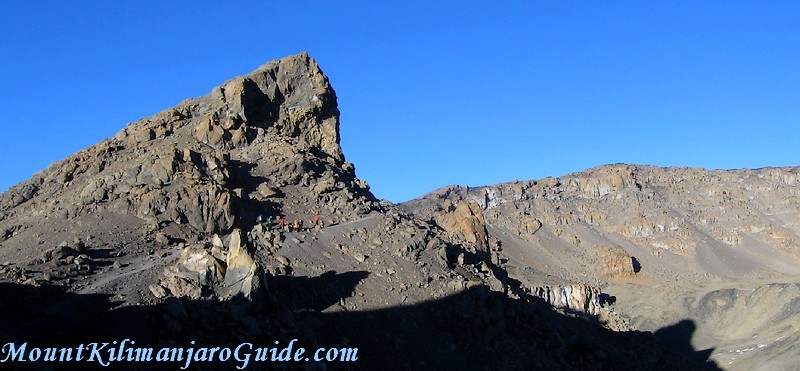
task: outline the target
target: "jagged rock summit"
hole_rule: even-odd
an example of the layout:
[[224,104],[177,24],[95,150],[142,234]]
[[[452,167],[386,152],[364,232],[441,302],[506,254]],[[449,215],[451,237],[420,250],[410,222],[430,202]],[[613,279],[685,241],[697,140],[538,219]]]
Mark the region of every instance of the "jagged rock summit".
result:
[[[263,287],[262,268],[253,263],[254,243],[275,247],[281,243],[272,233],[250,234],[258,219],[285,217],[290,223],[296,220],[310,221],[312,214],[329,223],[351,220],[380,207],[365,182],[356,177],[353,164],[346,162],[339,143],[339,113],[334,90],[314,60],[303,53],[265,64],[249,74],[229,80],[205,96],[184,101],[176,107],[131,124],[120,131],[117,135],[56,163],[0,195],[0,244],[25,248],[0,248],[0,262],[24,263],[32,267],[30,273],[9,272],[16,281],[97,285],[102,284],[118,290],[128,286],[126,299],[135,302],[148,299],[148,291],[159,297],[174,295],[198,298],[213,291],[223,296],[258,296],[248,290]],[[98,264],[70,264],[93,257],[97,259],[120,258],[116,265],[130,267],[126,276],[165,268],[160,283],[139,281],[134,285],[119,285],[120,278],[102,270]],[[214,239],[225,238],[226,244],[212,251]],[[96,247],[81,255],[75,245]],[[166,259],[147,259],[137,256],[142,252]],[[166,269],[171,257],[180,257],[177,264]]]
[[108,212],[134,216],[154,226],[159,223],[173,223],[190,226],[199,233],[227,233],[235,227],[252,224],[257,212],[281,207],[278,189],[289,194],[298,186],[314,190],[312,203],[326,216],[369,211],[374,200],[366,183],[356,178],[353,165],[345,161],[339,143],[339,116],[335,93],[314,60],[304,53],[266,64],[249,74],[233,79],[214,89],[211,94],[182,102],[179,106],[129,125],[113,137],[49,167],[29,180],[11,188],[0,197],[0,238],[20,238],[28,226],[41,221],[58,224],[61,220],[95,216]]

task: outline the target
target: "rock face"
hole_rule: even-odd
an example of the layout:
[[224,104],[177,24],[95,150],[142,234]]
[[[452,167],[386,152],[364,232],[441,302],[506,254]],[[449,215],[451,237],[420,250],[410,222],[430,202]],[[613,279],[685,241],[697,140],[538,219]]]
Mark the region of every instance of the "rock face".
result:
[[593,315],[599,315],[601,307],[600,298],[601,291],[597,288],[582,284],[571,284],[562,286],[543,286],[534,288],[532,291],[534,295],[543,299],[550,304],[558,308],[564,308]]
[[184,248],[181,252],[178,262],[166,270],[163,275],[160,284],[161,288],[151,286],[150,290],[157,296],[165,296],[169,294],[179,297],[187,297],[193,299],[199,299],[213,291],[213,286],[221,282],[225,274],[224,261],[215,256],[202,245],[196,245]]
[[[770,359],[785,368],[798,363],[797,357],[789,354],[800,342],[793,334],[798,322],[785,305],[796,299],[797,288],[792,284],[800,273],[800,167],[741,170],[713,170],[616,164],[603,166],[555,178],[504,183],[481,187],[448,186],[400,206],[419,217],[442,225],[440,216],[453,212],[447,205],[475,203],[481,209],[489,242],[495,252],[491,260],[507,272],[511,281],[519,281],[528,292],[560,310],[597,316],[608,328],[627,329],[630,322],[637,328],[655,332],[657,337],[674,341],[682,334],[698,333],[697,339],[712,339],[696,345],[714,352],[711,358],[733,369],[749,369]],[[773,313],[766,322],[749,319],[755,312]],[[753,291],[759,302],[749,301],[746,286],[763,285]],[[594,287],[609,293],[605,300],[597,300],[602,293]],[[751,305],[770,308],[753,312]]]
[[149,287],[151,291],[156,297],[172,296],[196,299],[212,297],[219,299],[242,298],[252,301],[256,301],[262,299],[266,289],[264,270],[254,259],[252,253],[248,251],[248,244],[246,238],[241,230],[235,229],[228,238],[229,242],[227,247],[220,244],[221,240],[217,235],[213,235],[211,244],[197,244],[183,249],[177,262],[165,270],[160,279],[160,284]]
[[[530,245],[543,259],[536,268],[572,281],[600,282],[613,277],[633,276],[640,263],[642,272],[653,278],[671,281],[675,276],[700,278],[707,274],[734,277],[744,274],[800,273],[800,258],[797,247],[800,242],[800,225],[794,221],[800,219],[800,168],[769,168],[753,170],[710,171],[692,168],[662,168],[638,165],[607,165],[566,176],[472,188],[450,186],[403,205],[422,218],[438,219],[446,203],[474,202],[481,207],[490,239],[495,235],[507,246]],[[596,275],[572,274],[565,265],[584,266],[589,264],[596,265]],[[574,251],[558,259],[544,252],[554,249]],[[605,245],[618,247],[623,250],[600,247]],[[760,251],[755,257],[752,252]]]
[[235,229],[231,235],[227,256],[225,274],[219,291],[222,297],[234,297],[241,296],[251,300],[256,299],[263,293],[264,285],[263,279],[264,271],[254,260],[252,255],[248,251],[245,238],[242,234],[241,230]]
[[[134,298],[148,292],[157,298],[173,296],[195,300],[240,297],[257,302],[266,290],[265,270],[254,254],[258,250],[270,255],[281,247],[283,236],[262,223],[268,218],[307,221],[315,214],[327,224],[351,220],[381,208],[365,181],[356,178],[354,165],[345,161],[339,142],[339,115],[335,92],[315,61],[304,53],[267,63],[249,74],[229,80],[203,97],[185,100],[178,106],[128,125],[113,137],[54,164],[0,196],[0,242],[5,246],[35,246],[37,259],[21,249],[0,249],[0,261],[22,261],[54,274],[15,274],[16,280],[57,280],[68,285],[75,280],[94,280],[95,275],[111,275],[91,260],[121,258],[111,264],[124,277],[137,277],[141,265],[154,272],[149,279],[141,278]],[[88,234],[95,235],[95,244],[113,247],[92,250],[90,256],[69,245],[57,245],[66,238],[83,238]]]

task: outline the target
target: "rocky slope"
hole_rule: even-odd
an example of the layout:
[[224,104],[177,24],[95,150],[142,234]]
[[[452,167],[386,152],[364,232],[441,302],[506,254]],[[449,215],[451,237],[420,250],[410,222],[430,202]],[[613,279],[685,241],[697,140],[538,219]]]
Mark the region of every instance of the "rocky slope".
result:
[[[296,338],[306,347],[359,347],[359,360],[356,364],[334,362],[267,366],[292,369],[386,369],[675,368],[690,369],[704,365],[666,347],[651,333],[627,330],[627,322],[607,308],[607,299],[596,286],[543,276],[541,280],[520,282],[505,267],[510,265],[495,231],[498,214],[485,213],[499,198],[486,196],[474,203],[454,202],[435,216],[420,218],[386,202],[376,200],[339,147],[339,115],[334,90],[313,59],[301,54],[269,63],[244,76],[230,80],[208,94],[127,126],[117,135],[53,165],[0,196],[0,339],[49,346],[134,338],[141,345],[186,345],[191,340],[207,346],[235,345],[245,341],[267,345]],[[619,248],[608,252],[608,274],[632,275]],[[549,220],[529,217],[518,240],[539,234]],[[280,216],[305,222],[305,227],[292,232],[264,222]],[[72,365],[35,363],[14,365],[34,369],[70,369]],[[143,364],[123,363],[114,366],[133,370],[145,368]],[[177,364],[150,365],[146,368],[177,369]],[[230,362],[208,366],[212,369],[234,368]],[[325,227],[313,225],[313,215],[319,215]]]
[[[438,190],[401,206],[422,218],[439,224],[458,239],[485,241],[497,261],[530,292],[554,303],[553,293],[539,288],[544,282],[566,287],[565,282],[592,287],[615,303],[613,307],[636,328],[655,331],[662,327],[689,319],[698,329],[696,340],[700,348],[720,348],[713,355],[723,366],[748,369],[776,354],[781,354],[781,365],[796,364],[800,359],[786,355],[799,344],[789,335],[800,325],[793,304],[797,296],[793,289],[800,269],[800,168],[769,168],[753,170],[711,171],[693,168],[664,168],[636,165],[608,165],[556,178],[522,182],[518,181],[477,188],[453,186]],[[755,321],[749,319],[753,313],[772,313],[767,320]],[[740,349],[752,349],[746,357],[734,354]],[[755,335],[771,338],[753,345]],[[748,331],[742,331],[742,323],[751,323]],[[563,302],[563,290],[554,302]]]

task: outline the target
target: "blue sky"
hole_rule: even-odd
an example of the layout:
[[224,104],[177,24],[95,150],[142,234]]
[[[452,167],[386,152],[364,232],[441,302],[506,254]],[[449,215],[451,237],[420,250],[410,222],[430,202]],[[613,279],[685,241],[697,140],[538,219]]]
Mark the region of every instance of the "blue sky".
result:
[[355,163],[358,176],[369,181],[376,196],[400,203],[451,183],[474,186],[560,175],[611,162],[715,168],[747,168],[798,165],[800,129],[800,2],[699,2],[695,1],[635,2],[459,2],[205,1],[69,2],[61,1],[4,1],[0,3],[0,115],[4,139],[0,148],[0,191],[57,161],[116,133],[127,124],[173,106],[186,98],[204,95],[225,80],[250,71],[269,60],[306,51],[317,60],[337,91],[341,113],[342,145],[348,160]]

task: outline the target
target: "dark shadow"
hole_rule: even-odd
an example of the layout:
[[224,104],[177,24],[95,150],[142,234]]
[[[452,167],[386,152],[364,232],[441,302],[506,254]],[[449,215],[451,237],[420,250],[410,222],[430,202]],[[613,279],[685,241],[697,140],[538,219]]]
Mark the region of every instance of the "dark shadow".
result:
[[345,338],[349,344],[359,346],[360,361],[369,369],[448,369],[471,370],[500,369],[578,369],[582,370],[631,369],[704,369],[705,365],[697,362],[662,346],[652,334],[645,332],[613,332],[583,319],[562,315],[537,298],[525,297],[513,300],[482,285],[438,300],[427,301],[412,306],[388,308],[376,311],[323,313],[318,331],[328,339]]
[[[691,339],[696,329],[695,321],[688,319],[684,319],[670,326],[664,327],[656,331],[654,335],[667,346],[680,353],[695,360],[700,363],[710,362],[709,358],[713,352],[714,348],[702,350],[695,350],[691,344]],[[709,367],[709,369],[719,369],[714,365],[716,367]]]
[[84,253],[93,259],[108,259],[113,257],[115,250],[107,248],[88,248]]
[[[245,79],[243,83],[243,94],[242,101],[245,111],[246,118],[249,126],[257,126],[265,128],[273,125],[279,115],[279,109],[285,98],[281,93],[279,89],[275,89],[275,96],[271,100],[252,79]],[[252,140],[252,138],[247,139]]]
[[338,274],[332,270],[316,277],[302,277],[276,276],[270,277],[271,292],[275,300],[290,310],[303,310],[322,311],[337,303],[342,299],[351,296],[359,282],[369,276],[369,272],[363,271],[352,271]]
[[[0,284],[0,340],[30,347],[73,347],[94,342],[134,340],[137,347],[152,347],[157,351],[163,347],[235,347],[246,341],[260,347],[274,347],[277,340],[281,349],[293,339],[300,339],[293,347],[306,347],[310,356],[316,348],[358,348],[358,362],[328,362],[321,364],[266,362],[251,363],[246,369],[317,370],[397,370],[576,369],[581,370],[672,369],[691,370],[713,365],[681,353],[692,349],[688,342],[693,328],[682,325],[669,339],[681,352],[665,347],[658,337],[648,332],[613,332],[588,321],[558,313],[542,301],[526,296],[514,299],[483,286],[477,286],[439,299],[412,303],[375,310],[357,310],[362,304],[361,297],[353,294],[358,283],[367,277],[367,272],[326,273],[318,277],[270,277],[266,302],[260,306],[240,300],[226,302],[171,298],[158,305],[120,306],[104,294],[74,294],[54,285],[38,287],[7,283]],[[15,370],[178,370],[184,363],[120,362],[104,367],[94,363],[73,362],[1,363],[0,368]],[[234,370],[242,364],[233,359],[224,362],[194,362],[189,370]],[[412,295],[413,290],[392,295]],[[344,307],[334,305],[342,300]]]
[[251,193],[262,183],[266,182],[268,180],[263,177],[253,176],[252,173],[253,169],[256,165],[241,161],[232,159],[228,161],[228,168],[230,172],[229,187],[233,189],[238,188],[242,188],[245,193]]
[[641,268],[641,264],[640,263],[635,257],[631,257],[631,259],[632,267],[635,273],[636,273],[640,272]]
[[601,306],[613,305],[616,301],[617,300],[616,296],[610,295],[606,293],[600,293],[598,298]]

